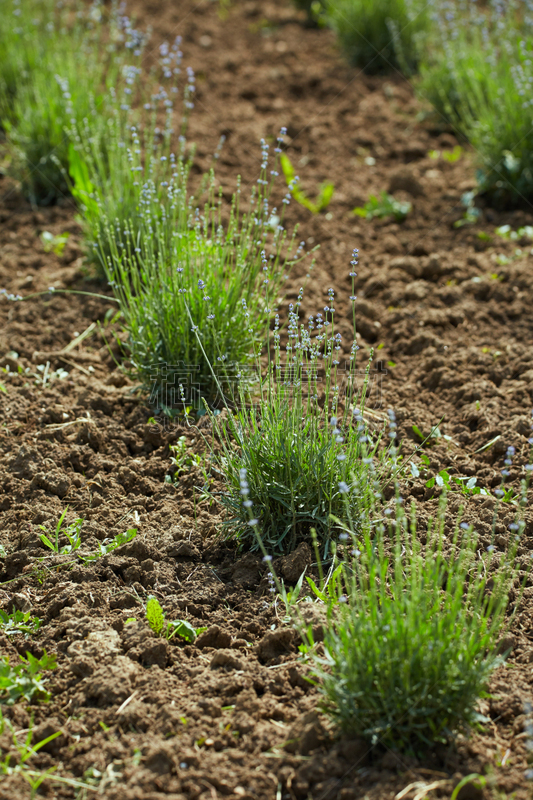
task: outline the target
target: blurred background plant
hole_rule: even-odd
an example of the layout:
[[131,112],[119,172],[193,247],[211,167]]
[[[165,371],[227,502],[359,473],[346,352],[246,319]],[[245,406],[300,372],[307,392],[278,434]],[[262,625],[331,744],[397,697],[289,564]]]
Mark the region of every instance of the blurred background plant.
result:
[[476,153],[478,165],[478,191],[486,195],[492,204],[506,207],[530,201],[533,196],[533,30],[533,8],[529,0],[510,0],[504,4],[498,0],[492,0],[481,6],[460,0],[446,8],[435,6],[433,21],[437,45],[426,52],[421,67],[419,93],[432,103],[445,122],[470,141]]
[[104,95],[115,83],[125,63],[136,63],[141,56],[144,38],[119,11],[116,2],[108,7],[98,0],[89,5],[75,0],[55,4],[45,0],[9,0],[0,18],[0,117],[7,139],[11,173],[21,182],[23,190],[32,203],[44,205],[53,203],[68,194],[69,143],[65,128],[75,120],[80,121],[101,105]]

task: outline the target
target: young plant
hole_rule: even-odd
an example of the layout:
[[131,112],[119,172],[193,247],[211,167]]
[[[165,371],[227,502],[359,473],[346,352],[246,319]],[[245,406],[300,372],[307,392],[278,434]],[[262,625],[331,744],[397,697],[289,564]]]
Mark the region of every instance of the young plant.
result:
[[146,619],[151,629],[157,636],[161,636],[169,640],[176,635],[184,639],[188,642],[193,642],[199,634],[205,630],[205,628],[194,629],[188,622],[181,620],[167,621],[163,610],[157,598],[152,596],[148,599],[146,607]]
[[357,386],[355,326],[349,366],[344,370],[340,363],[341,334],[334,330],[334,290],[329,290],[329,301],[323,316],[320,312],[305,325],[299,319],[302,291],[294,305],[290,303],[287,332],[286,357],[282,360],[280,324],[277,316],[272,337],[273,358],[268,347],[269,368],[257,397],[242,388],[237,411],[213,418],[214,430],[222,445],[217,465],[224,476],[226,488],[220,499],[229,515],[224,524],[228,536],[235,536],[240,545],[275,555],[292,551],[300,541],[309,540],[313,528],[326,555],[337,524],[332,517],[345,517],[345,503],[339,484],[347,487],[350,509],[356,519],[391,468],[385,447],[379,452],[381,436],[370,431],[363,417],[370,376],[369,367],[362,374],[362,385]]
[[8,636],[20,634],[24,634],[26,638],[37,633],[43,621],[37,617],[32,617],[30,612],[23,612],[16,609],[10,614],[0,609],[0,630]]
[[31,769],[29,761],[43,747],[61,735],[61,731],[56,731],[38,742],[32,744],[33,736],[33,717],[28,731],[24,733],[26,738],[20,740],[21,733],[16,732],[11,722],[4,719],[0,710],[0,736],[4,733],[6,725],[12,734],[13,745],[18,755],[13,759],[10,753],[4,754],[0,747],[0,773],[5,776],[19,775],[30,785],[30,800],[36,797],[39,788],[44,781],[49,779],[53,782],[80,789],[91,789],[87,784],[73,779],[65,778],[55,775],[56,766],[51,767],[44,771]]
[[[60,555],[74,553],[81,545],[81,530],[84,520],[80,518],[71,523],[63,529],[63,525],[68,509],[68,505],[63,512],[56,526],[55,533],[53,537],[47,527],[39,524],[39,528],[45,532],[39,535],[41,542],[47,547],[55,553]],[[68,544],[61,547],[59,544],[60,536],[66,537]]]
[[11,664],[8,656],[0,660],[0,702],[10,706],[22,698],[29,703],[37,701],[48,701],[51,695],[46,689],[44,685],[43,671],[55,669],[56,663],[55,656],[48,656],[45,651],[41,659],[35,658],[31,653],[27,652],[27,659],[19,655],[20,663]]
[[48,231],[43,231],[40,235],[44,250],[46,253],[51,252],[58,256],[62,255],[70,234],[67,232],[59,235],[55,235]]
[[481,721],[476,709],[478,699],[484,695],[490,674],[504,660],[495,646],[505,627],[508,595],[516,576],[515,558],[519,535],[504,554],[480,550],[478,535],[458,518],[452,535],[446,535],[446,494],[441,499],[438,512],[421,537],[418,531],[415,506],[407,516],[398,495],[388,518],[374,508],[357,526],[349,525],[341,536],[345,560],[341,563],[330,596],[325,598],[328,616],[324,640],[324,656],[316,651],[311,630],[301,624],[313,673],[318,679],[327,712],[346,735],[363,737],[371,743],[417,753],[437,742],[447,741],[456,732]]
[[192,453],[188,451],[186,436],[180,436],[176,445],[169,445],[169,449],[172,454],[170,461],[176,468],[173,477],[167,476],[172,483],[172,480],[177,481],[181,475],[188,472],[194,467],[200,469],[206,482],[209,483],[209,476],[207,475],[205,454],[201,455],[197,453]]
[[380,198],[371,195],[364,207],[356,207],[353,212],[355,214],[366,219],[381,218],[393,216],[397,222],[404,221],[412,207],[411,203],[407,201],[398,201],[392,195],[382,192]]
[[299,179],[290,160],[286,154],[282,153],[280,157],[281,166],[291,195],[299,204],[310,210],[312,214],[317,214],[326,209],[331,201],[334,193],[334,184],[330,182],[322,183],[319,188],[319,192],[315,202],[311,201],[298,185]]
[[137,528],[132,528],[121,534],[117,534],[112,538],[107,538],[100,542],[99,543],[98,550],[89,555],[81,556],[80,557],[84,563],[90,563],[112,552],[124,544],[129,542],[137,536]]
[[335,30],[340,45],[349,61],[355,66],[370,74],[400,70],[408,75],[417,70],[423,44],[428,33],[429,23],[428,4],[421,0],[326,0],[325,21]]

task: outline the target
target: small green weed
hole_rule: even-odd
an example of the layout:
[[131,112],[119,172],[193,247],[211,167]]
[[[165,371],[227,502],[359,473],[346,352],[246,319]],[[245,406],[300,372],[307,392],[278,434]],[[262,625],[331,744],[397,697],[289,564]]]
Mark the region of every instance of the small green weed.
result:
[[[53,537],[48,528],[43,525],[38,526],[45,533],[38,535],[42,543],[56,554],[69,554],[78,550],[81,545],[81,535],[80,533],[84,520],[80,518],[71,523],[63,529],[63,524],[69,507],[67,506],[63,512],[56,526],[55,534]],[[66,537],[68,544],[61,547],[59,544],[60,536]]]
[[451,150],[435,150],[429,151],[428,156],[433,159],[437,160],[441,158],[451,164],[455,163],[463,156],[464,150],[461,146],[457,145]]
[[528,239],[533,239],[533,226],[527,225],[514,230],[507,224],[499,227],[495,229],[495,234],[505,239],[515,241],[524,237]]
[[410,202],[406,201],[398,201],[392,195],[382,192],[379,198],[373,195],[370,196],[365,206],[355,208],[353,213],[359,216],[370,220],[375,217],[382,218],[393,216],[396,221],[400,222],[404,220],[411,210],[412,206]]
[[54,235],[48,231],[44,231],[40,234],[40,238],[43,245],[43,248],[46,253],[51,252],[58,256],[61,256],[63,252],[70,235],[68,232],[58,235]]
[[129,542],[137,536],[137,528],[132,528],[121,534],[117,534],[112,538],[107,538],[100,542],[99,543],[98,551],[88,555],[80,556],[84,563],[90,563],[112,552],[124,544]]
[[431,488],[436,487],[450,491],[460,491],[463,495],[468,496],[480,494],[483,495],[491,495],[487,489],[477,486],[477,477],[464,477],[452,475],[446,470],[441,470],[437,475],[429,479],[425,484],[427,488]]
[[36,372],[34,373],[29,372],[29,368],[25,369],[34,379],[35,385],[43,389],[58,380],[63,380],[68,377],[69,373],[61,367],[55,370],[50,370],[50,363],[48,360],[45,364],[40,364],[36,366]]
[[176,635],[184,639],[188,642],[193,642],[199,634],[203,632],[207,628],[200,628],[196,629],[187,622],[182,620],[167,621],[163,610],[158,600],[154,597],[150,597],[147,602],[146,609],[146,618],[148,623],[152,630],[156,635],[164,637],[168,640],[172,639]]
[[326,182],[320,185],[318,194],[315,202],[311,201],[299,186],[299,179],[291,162],[286,153],[280,154],[280,164],[290,192],[293,198],[301,205],[306,208],[314,214],[317,214],[326,209],[331,201],[334,193],[334,184],[330,182]]
[[[82,544],[81,535],[81,529],[85,520],[78,518],[63,529],[64,520],[68,510],[68,505],[60,517],[53,535],[43,524],[39,526],[45,533],[39,535],[40,541],[56,555],[76,555],[83,563],[90,563],[112,552],[122,545],[132,540],[137,534],[137,528],[130,528],[126,532],[118,534],[111,538],[107,538],[98,543],[98,550],[92,553],[84,554],[79,552]],[[60,537],[65,537],[68,543],[62,546],[60,544]]]
[[27,652],[27,659],[19,655],[20,663],[11,664],[8,656],[0,660],[0,701],[10,706],[22,698],[29,703],[37,701],[48,701],[51,695],[45,688],[42,672],[55,669],[56,665],[55,656],[48,656],[45,651],[41,659],[35,658],[31,653]]
[[454,222],[454,227],[457,228],[477,223],[481,217],[481,210],[475,206],[475,200],[476,192],[470,191],[463,194],[461,198],[461,203],[466,209],[462,218]]
[[23,612],[16,609],[10,614],[0,609],[0,630],[8,636],[12,635],[23,634],[27,637],[36,634],[39,630],[43,621],[37,617],[32,617],[30,612]]

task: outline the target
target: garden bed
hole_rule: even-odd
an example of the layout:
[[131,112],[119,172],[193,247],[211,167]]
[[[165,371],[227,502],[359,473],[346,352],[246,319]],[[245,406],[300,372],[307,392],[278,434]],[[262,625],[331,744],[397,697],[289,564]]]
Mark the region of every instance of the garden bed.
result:
[[[240,553],[220,536],[221,509],[200,498],[201,471],[193,466],[173,484],[170,446],[185,436],[191,453],[203,454],[210,427],[205,418],[198,429],[159,420],[115,363],[113,301],[51,292],[19,304],[0,301],[1,376],[0,480],[1,606],[28,611],[44,621],[37,636],[0,637],[1,655],[57,653],[57,668],[48,675],[49,704],[10,707],[5,713],[19,732],[35,723],[34,743],[59,730],[63,732],[32,760],[34,770],[58,766],[57,775],[91,786],[86,788],[44,781],[43,796],[127,798],[312,798],[316,800],[395,797],[411,784],[421,783],[402,797],[413,798],[425,782],[447,798],[461,777],[477,771],[490,775],[485,796],[527,798],[527,710],[533,702],[532,590],[528,580],[521,605],[502,649],[512,649],[506,666],[496,672],[480,709],[488,719],[480,732],[459,740],[456,748],[436,748],[422,760],[368,747],[359,741],[335,740],[315,711],[319,694],[309,683],[283,603],[273,603],[260,555]],[[308,248],[320,245],[310,278],[298,264],[289,279],[288,298],[294,300],[305,283],[304,310],[310,314],[326,305],[330,286],[336,289],[338,328],[348,342],[351,326],[349,265],[353,247],[359,248],[356,313],[362,371],[371,348],[375,348],[369,416],[378,423],[393,407],[407,457],[438,422],[441,436],[425,444],[429,465],[402,490],[405,500],[416,499],[419,525],[436,509],[435,490],[424,485],[437,472],[476,478],[478,487],[497,488],[508,446],[516,448],[509,481],[515,485],[528,458],[533,388],[532,240],[499,237],[494,229],[508,224],[513,231],[532,223],[531,211],[498,212],[484,208],[476,223],[453,227],[466,213],[460,198],[476,186],[471,154],[466,147],[456,161],[442,157],[459,144],[450,130],[441,130],[401,76],[368,77],[344,64],[330,32],[307,27],[303,16],[286,3],[145,3],[132,7],[140,25],[152,25],[154,42],[182,35],[184,60],[197,74],[197,93],[189,130],[199,169],[207,169],[221,134],[226,137],[216,172],[228,198],[239,174],[246,188],[257,179],[261,140],[287,126],[284,145],[310,197],[325,180],[336,187],[327,212],[314,216],[293,201],[286,216]],[[8,292],[24,295],[50,288],[105,292],[84,270],[76,212],[69,198],[54,207],[32,208],[7,176],[0,181],[0,283]],[[83,547],[94,551],[105,540],[136,527],[137,538],[89,564],[49,553],[39,540],[40,524],[52,531],[67,504],[69,520],[83,518]],[[155,637],[143,621],[142,605],[149,593],[158,597],[169,619],[181,618],[207,630],[192,644]],[[404,222],[361,219],[350,212],[384,190],[414,206]],[[489,543],[494,497],[452,494],[450,514],[463,502],[484,547]],[[289,584],[312,562],[305,547],[278,566]],[[505,549],[515,507],[502,502],[495,546]],[[0,799],[29,796],[28,786],[17,775],[0,782]],[[41,232],[70,235],[62,255],[44,251]],[[533,518],[530,512],[518,556],[525,570],[533,548]],[[459,798],[481,797],[481,790],[468,784]],[[67,346],[98,320],[80,345]]]

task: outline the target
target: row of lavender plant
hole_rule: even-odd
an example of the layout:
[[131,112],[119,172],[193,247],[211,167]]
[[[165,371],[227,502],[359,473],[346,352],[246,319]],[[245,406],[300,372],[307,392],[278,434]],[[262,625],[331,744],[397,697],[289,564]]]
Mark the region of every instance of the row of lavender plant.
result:
[[[357,386],[355,313],[346,388],[341,393],[342,355],[347,349],[335,327],[335,295],[330,288],[326,307],[303,324],[300,319],[301,293],[289,312],[286,330],[277,312],[284,276],[303,251],[283,227],[283,212],[273,208],[271,199],[283,137],[277,138],[273,160],[264,141],[258,178],[243,214],[238,186],[230,209],[225,209],[212,172],[206,174],[194,194],[190,188],[190,168],[195,151],[186,140],[187,118],[194,105],[195,79],[190,69],[182,77],[180,43],[160,47],[160,73],[146,81],[135,63],[118,60],[101,77],[101,87],[86,88],[82,103],[72,91],[79,66],[55,82],[66,144],[63,163],[55,151],[48,159],[69,183],[82,211],[88,254],[111,286],[122,315],[131,374],[151,393],[155,404],[169,412],[184,395],[183,378],[193,370],[193,381],[209,412],[222,450],[213,455],[226,486],[221,500],[230,513],[226,525],[241,547],[261,548],[269,565],[273,555],[286,554],[302,541],[316,543],[317,565],[333,557],[328,578],[308,584],[328,616],[323,655],[316,646],[311,629],[297,618],[313,671],[320,680],[332,717],[347,733],[364,736],[373,746],[380,743],[414,751],[449,737],[475,718],[475,703],[498,659],[494,647],[506,620],[507,599],[516,577],[515,556],[523,529],[522,521],[514,522],[508,554],[496,555],[492,546],[480,557],[473,527],[457,522],[451,541],[445,535],[445,497],[433,525],[419,538],[414,511],[411,520],[403,511],[398,481],[401,470],[394,413],[383,431],[371,431],[364,412],[369,377]],[[14,81],[7,107],[13,116],[12,145],[16,144],[17,107],[25,84]],[[227,413],[217,416],[211,410],[214,394],[224,395]],[[122,21],[114,30],[127,30],[139,57],[141,37]],[[246,366],[257,365],[258,386],[245,382]],[[383,489],[392,483],[397,490],[387,508]],[[357,253],[353,253],[351,276],[354,282]],[[109,45],[101,33],[95,48]],[[266,376],[261,374],[262,354],[267,360]],[[36,85],[28,62],[28,85]],[[520,503],[528,490],[524,481]],[[183,110],[174,108],[177,96]]]

